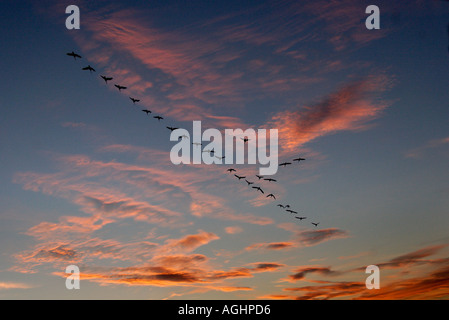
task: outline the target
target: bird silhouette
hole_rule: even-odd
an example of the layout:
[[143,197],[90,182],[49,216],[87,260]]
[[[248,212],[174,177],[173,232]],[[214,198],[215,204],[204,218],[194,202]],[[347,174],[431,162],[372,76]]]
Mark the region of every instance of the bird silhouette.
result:
[[253,186],[252,188],[257,190],[261,192],[263,195],[264,193],[264,191],[259,187],[257,187]]
[[287,165],[291,165],[291,163],[289,162],[285,162],[278,165],[281,167],[282,166],[286,167]]
[[[256,183],[248,180],[247,180],[245,176],[240,176],[234,173],[234,175],[239,181],[244,179],[248,186],[254,189],[259,191],[263,194],[265,193],[260,187],[256,186],[250,186]],[[293,162],[299,162],[307,160],[304,158],[299,157],[291,160],[292,162],[284,162],[279,164],[279,167],[285,167]],[[278,207],[282,208],[286,211],[290,213],[299,214],[296,211],[288,209],[290,205],[277,204]],[[74,58],[74,60],[83,58],[78,54],[73,51],[65,54]],[[260,175],[254,175],[260,180],[262,179],[269,182],[277,182],[277,180],[272,178],[265,178]],[[114,79],[113,77],[108,77],[104,75],[99,76],[104,80],[107,85],[109,80],[110,81]],[[86,67],[82,68],[82,70],[87,70],[91,73],[97,71],[89,65]],[[127,87],[116,84],[113,85],[120,91],[127,89]],[[141,101],[140,99],[136,99],[132,97],[128,98],[135,104]],[[245,136],[240,139],[245,143],[252,140]],[[271,193],[265,196],[268,198],[272,198],[276,201],[276,196]],[[210,150],[203,150],[202,153],[208,152],[213,155],[215,153],[214,149]],[[144,112],[148,115],[153,112],[147,109],[142,109],[142,112]],[[230,168],[226,170],[228,173],[237,172],[234,168]],[[167,126],[166,128],[173,132],[179,128],[171,127]],[[153,118],[157,119],[159,121],[165,119],[161,116],[154,116]],[[200,142],[192,142],[192,144],[197,146],[201,146],[203,144]],[[295,218],[301,221],[308,218],[295,216]],[[190,137],[184,134],[178,138],[187,139]],[[218,159],[223,160],[226,156],[220,156],[214,155]],[[319,223],[310,222],[316,227],[318,227]],[[447,30],[449,35],[449,24]]]
[[101,78],[105,81],[106,85],[108,81],[113,80],[113,78],[112,77],[108,77],[103,75],[101,75]]
[[91,72],[96,72],[96,70],[89,65],[86,67],[82,68],[82,70],[89,70],[91,74]]
[[115,84],[115,87],[118,88],[119,91],[126,89],[127,89],[127,87]]
[[73,50],[72,52],[68,53],[66,53],[66,55],[71,56],[76,60],[76,58],[80,58],[81,59],[82,57],[74,52]]

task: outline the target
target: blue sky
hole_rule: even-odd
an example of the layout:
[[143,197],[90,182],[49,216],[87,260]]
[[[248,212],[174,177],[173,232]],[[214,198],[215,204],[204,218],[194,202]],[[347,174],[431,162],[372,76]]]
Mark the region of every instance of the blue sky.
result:
[[[443,1],[414,1],[405,6],[380,0],[381,30],[365,29],[367,1],[343,1],[209,2],[186,3],[175,1],[153,3],[118,1],[77,2],[81,12],[81,30],[66,30],[66,2],[3,1],[0,5],[2,71],[0,133],[0,238],[3,245],[0,257],[0,297],[4,299],[32,298],[237,299],[370,298],[403,299],[447,298],[447,278],[438,278],[447,267],[448,183],[449,134],[448,129],[448,5]],[[242,165],[235,169],[277,196],[277,202],[267,199],[225,171],[230,166],[175,166],[168,160],[172,143],[166,125],[191,130],[193,120],[202,120],[204,128],[279,128],[280,162],[303,156],[308,160],[279,170],[276,183],[255,180],[258,166]],[[381,290],[374,292],[364,289],[364,266],[380,264],[382,276]],[[70,291],[65,288],[65,267],[70,264],[80,265],[82,290]],[[288,203],[308,219],[300,221],[275,205]],[[73,50],[84,58],[75,60],[65,54]],[[80,69],[90,64],[98,71],[91,74]],[[126,92],[118,92],[113,82],[128,86]],[[115,77],[106,85],[99,74]],[[151,117],[158,113],[165,117],[161,123]],[[153,111],[150,117],[140,111],[145,108]],[[134,106],[128,96],[142,100]]]

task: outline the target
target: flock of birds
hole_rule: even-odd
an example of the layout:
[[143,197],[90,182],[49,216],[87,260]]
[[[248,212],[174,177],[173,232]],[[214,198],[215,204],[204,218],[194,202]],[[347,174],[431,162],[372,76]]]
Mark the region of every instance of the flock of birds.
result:
[[[259,186],[255,185],[255,181],[249,181],[246,176],[242,176],[237,174],[237,170],[233,168],[230,168],[226,171],[230,173],[235,173],[234,175],[239,181],[244,179],[248,186],[264,195],[265,193],[263,189]],[[308,218],[303,216],[298,216],[299,213],[296,211],[291,209],[291,206],[287,204],[276,204],[280,209],[284,209],[285,211],[296,216],[293,217],[301,221]],[[257,181],[277,182],[277,180],[272,178],[266,178],[263,176],[257,174],[254,176],[258,179]],[[284,162],[278,165],[281,167],[285,167],[292,164],[292,162]],[[266,195],[266,198],[271,198],[276,201],[276,196],[272,193]],[[292,160],[293,162],[297,161],[298,163],[307,159],[299,157]],[[319,222],[310,222],[313,225],[318,228]]]
[[[239,181],[244,179],[248,186],[264,195],[265,195],[264,190],[259,186],[255,185],[255,181],[249,181],[246,176],[238,175],[237,170],[232,168],[225,170],[230,173],[235,173],[234,175]],[[308,218],[303,216],[298,216],[299,213],[296,211],[291,209],[290,205],[286,204],[276,204],[281,209],[283,209],[287,212],[296,215],[293,217],[301,221]],[[286,167],[290,165],[295,162],[299,163],[307,159],[299,157],[292,160],[292,162],[284,162],[279,164],[279,167]],[[266,178],[260,175],[255,175],[258,181],[277,182],[277,180],[272,178]],[[72,57],[76,60],[83,57],[73,51],[66,54]],[[224,158],[224,156],[216,156],[214,149],[210,150],[204,150],[201,152],[208,152],[213,155],[220,160]],[[115,78],[103,75],[99,76],[104,80],[106,84]],[[89,65],[81,69],[91,73],[97,71]],[[128,87],[117,84],[113,85],[121,92]],[[276,201],[276,196],[272,193],[266,194],[266,198],[270,198]],[[140,100],[133,97],[129,97],[133,104],[140,102]],[[157,115],[152,117],[160,122],[164,117]],[[142,109],[141,111],[149,115],[153,112],[147,109]],[[171,131],[173,131],[179,128],[167,126],[165,127]],[[319,222],[312,222],[310,223],[316,227],[318,227]],[[246,144],[250,139],[246,138],[241,138]],[[192,144],[196,146],[200,146],[203,144],[193,142]],[[179,138],[183,139],[187,139],[189,137],[184,135]]]

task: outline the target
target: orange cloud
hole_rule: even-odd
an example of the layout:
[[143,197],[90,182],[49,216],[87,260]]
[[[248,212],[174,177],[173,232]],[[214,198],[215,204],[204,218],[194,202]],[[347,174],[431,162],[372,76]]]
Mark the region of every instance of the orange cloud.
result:
[[363,292],[359,299],[374,299],[378,300],[383,299],[393,300],[414,299],[449,299],[449,258],[445,265],[427,275],[410,279],[396,281],[378,289],[380,290],[372,290],[369,292]]
[[[231,286],[222,284],[224,280],[246,277],[253,277],[253,273],[274,271],[284,265],[268,262],[260,263],[256,263],[250,268],[236,268],[228,270],[212,270],[203,263],[207,260],[203,255],[178,256],[180,255],[156,260],[160,264],[150,265],[144,265],[129,267],[105,268],[88,267],[80,268],[82,272],[80,275],[81,279],[94,282],[100,283],[100,285],[117,284],[121,284],[131,286],[157,286],[161,287],[174,286],[183,286],[199,288],[201,291],[216,290],[225,292],[240,291],[249,291],[254,289],[249,287],[239,286]],[[62,277],[66,277],[66,274],[59,272],[53,273]]]
[[444,266],[426,275],[409,279],[397,280],[391,283],[384,285],[381,284],[381,288],[377,290],[368,290],[363,282],[333,282],[321,281],[322,285],[287,288],[283,290],[287,292],[302,293],[298,296],[288,295],[288,298],[301,300],[312,299],[323,299],[342,298],[361,299],[366,300],[370,299],[379,300],[402,300],[449,299],[449,267],[447,263]]
[[[113,240],[104,240],[96,238],[87,239],[68,240],[61,242],[47,242],[36,245],[33,249],[23,251],[14,255],[15,258],[21,265],[26,266],[21,270],[32,272],[34,267],[43,264],[54,264],[59,265],[69,262],[78,263],[86,263],[95,259],[105,259],[121,261],[146,261],[152,257],[156,251],[158,244],[146,241],[123,243]],[[18,269],[17,266],[12,269]]]
[[[414,299],[447,299],[449,295],[449,258],[428,259],[428,257],[438,253],[448,245],[434,245],[401,255],[382,263],[377,264],[381,271],[387,269],[392,270],[422,266],[428,266],[422,270],[410,269],[409,275],[415,273],[415,277],[404,277],[403,271],[387,277],[393,279],[388,282],[381,277],[380,290],[368,290],[364,282],[353,281],[306,280],[316,285],[296,287],[287,287],[282,290],[288,294],[272,294],[263,296],[264,299],[333,299],[337,298],[352,299],[380,299],[391,300]],[[314,266],[303,266],[296,269],[294,274],[290,275],[286,280],[292,282],[305,279],[308,274],[317,274],[326,277],[337,277],[343,275],[347,278],[352,272],[356,272],[357,277],[364,273],[366,266],[350,270],[334,270],[330,267]],[[436,270],[428,270],[432,266],[437,266]]]
[[291,298],[298,300],[307,300],[316,299],[325,300],[335,298],[349,298],[354,296],[360,294],[366,290],[365,283],[355,282],[326,282],[326,285],[314,286],[310,286],[287,288],[283,289],[287,292],[302,293],[301,295],[297,296],[291,296]]
[[[314,16],[314,24],[322,26],[322,33],[323,40],[330,42],[336,51],[348,50],[352,50],[372,41],[379,39],[386,36],[388,31],[383,29],[377,34],[367,33],[365,28],[361,27],[360,16],[360,8],[355,4],[353,0],[344,0],[336,2],[331,2],[323,0],[313,1],[314,2],[299,3],[294,5],[297,11],[307,12]],[[388,12],[389,8],[385,5],[382,12]]]
[[383,91],[388,84],[388,80],[384,78],[371,78],[363,81],[359,81],[348,84],[329,96],[321,102],[312,106],[292,111],[286,111],[276,114],[268,125],[273,128],[278,128],[279,132],[279,144],[287,153],[295,150],[307,143],[322,136],[332,134],[341,131],[354,130],[358,130],[366,127],[366,123],[378,117],[381,111],[387,107],[386,103],[373,102],[372,97],[375,92]]
[[332,271],[330,267],[307,267],[303,268],[297,269],[295,274],[291,275],[289,275],[289,278],[294,281],[301,280],[305,278],[307,274],[312,273],[316,273],[325,276],[329,276],[341,274],[338,272],[333,270]]
[[245,248],[247,250],[263,249],[270,250],[278,250],[289,249],[295,247],[295,244],[291,242],[274,242],[270,243],[259,243],[253,244]]
[[219,286],[215,287],[207,286],[208,289],[210,289],[225,292],[244,291],[251,291],[254,289],[249,287],[235,286]]
[[244,230],[241,227],[237,226],[230,226],[225,228],[225,232],[229,234],[235,234],[240,233]]
[[0,282],[0,290],[17,289],[26,289],[33,288],[33,286],[29,284],[13,282]]
[[424,145],[420,147],[411,150],[406,153],[406,157],[409,158],[413,158],[417,159],[422,157],[429,149],[433,149],[449,145],[449,137],[445,137],[447,138],[435,139],[428,142]]

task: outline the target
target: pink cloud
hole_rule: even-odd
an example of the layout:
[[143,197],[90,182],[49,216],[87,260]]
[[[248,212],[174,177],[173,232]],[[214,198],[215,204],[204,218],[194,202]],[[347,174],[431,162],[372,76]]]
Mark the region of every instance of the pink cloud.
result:
[[241,227],[237,226],[230,226],[225,228],[225,232],[229,234],[235,234],[240,233],[244,230]]
[[333,134],[340,131],[352,131],[366,128],[368,122],[378,117],[383,110],[388,106],[384,103],[374,103],[371,98],[375,91],[383,91],[386,85],[385,79],[371,79],[369,80],[355,82],[345,86],[319,103],[313,106],[292,111],[286,111],[278,113],[269,124],[272,127],[279,128],[279,137],[280,141],[279,145],[286,151],[292,152],[305,144],[323,136]]
[[295,244],[291,242],[272,242],[270,243],[256,243],[246,247],[246,250],[248,250],[263,249],[268,250],[277,250],[290,249],[296,246],[295,245]]

